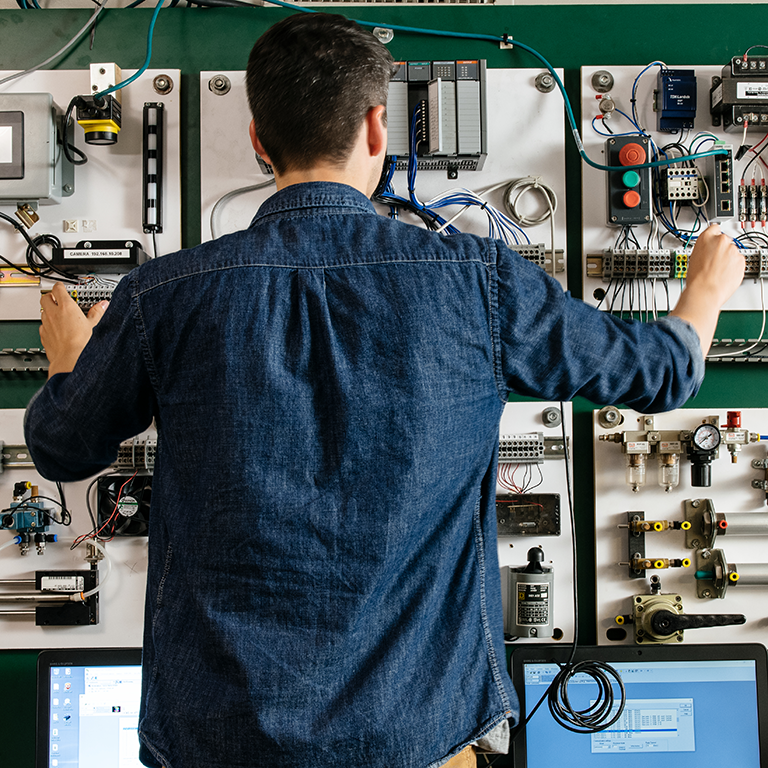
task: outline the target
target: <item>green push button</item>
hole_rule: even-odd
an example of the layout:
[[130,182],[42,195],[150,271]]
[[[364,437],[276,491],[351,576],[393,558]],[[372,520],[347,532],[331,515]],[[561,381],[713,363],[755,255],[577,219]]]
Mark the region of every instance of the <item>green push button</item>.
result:
[[622,177],[622,181],[625,187],[630,188],[634,188],[640,185],[641,179],[639,174],[635,171],[626,171]]

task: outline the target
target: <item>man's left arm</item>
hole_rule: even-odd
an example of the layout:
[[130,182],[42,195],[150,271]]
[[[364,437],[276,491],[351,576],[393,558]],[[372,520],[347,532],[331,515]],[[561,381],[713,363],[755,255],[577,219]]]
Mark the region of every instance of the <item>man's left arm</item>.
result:
[[119,284],[106,311],[103,305],[93,308],[86,318],[61,283],[41,298],[41,339],[50,363],[48,383],[34,397],[28,408],[25,420],[25,440],[39,474],[51,480],[70,481],[84,479],[107,467],[115,460],[120,442],[148,428],[155,412],[155,397],[140,342],[131,295],[129,275]]

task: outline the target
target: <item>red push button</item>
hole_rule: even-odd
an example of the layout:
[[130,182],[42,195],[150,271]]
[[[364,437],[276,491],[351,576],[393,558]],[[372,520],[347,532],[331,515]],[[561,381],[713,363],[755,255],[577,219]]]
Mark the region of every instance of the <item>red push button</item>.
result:
[[622,166],[629,166],[641,164],[646,161],[646,151],[642,145],[635,143],[628,143],[621,148],[619,152],[619,161]]
[[623,199],[624,205],[628,208],[637,208],[640,204],[641,200],[641,196],[636,190],[630,190],[625,192],[622,199]]

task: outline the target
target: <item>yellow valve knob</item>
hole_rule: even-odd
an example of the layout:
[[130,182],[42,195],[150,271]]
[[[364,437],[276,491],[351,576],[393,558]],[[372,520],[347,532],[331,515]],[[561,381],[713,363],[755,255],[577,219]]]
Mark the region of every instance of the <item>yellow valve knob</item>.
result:
[[626,622],[623,615],[619,615],[615,617],[615,621],[617,625],[622,625]]
[[681,562],[682,567],[686,568],[690,567],[691,563],[691,560],[687,558],[684,558]]
[[660,560],[656,560],[653,564],[654,569],[662,569],[665,567],[665,563],[663,560],[659,559]]
[[728,577],[730,581],[734,583],[738,581],[740,577],[738,573],[734,571],[734,572],[729,573]]
[[653,523],[653,529],[658,532],[663,530],[665,528],[664,527],[662,523],[663,522],[657,521]]
[[691,526],[691,524],[689,521],[685,521],[681,523],[681,529],[684,530],[690,530]]

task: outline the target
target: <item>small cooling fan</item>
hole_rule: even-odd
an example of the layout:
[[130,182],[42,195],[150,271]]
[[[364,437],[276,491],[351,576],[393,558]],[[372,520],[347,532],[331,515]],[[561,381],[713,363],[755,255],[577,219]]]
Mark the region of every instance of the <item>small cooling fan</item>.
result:
[[149,475],[119,475],[107,475],[98,479],[97,490],[97,519],[100,538],[109,538],[113,536],[148,536],[150,503],[153,477]]

